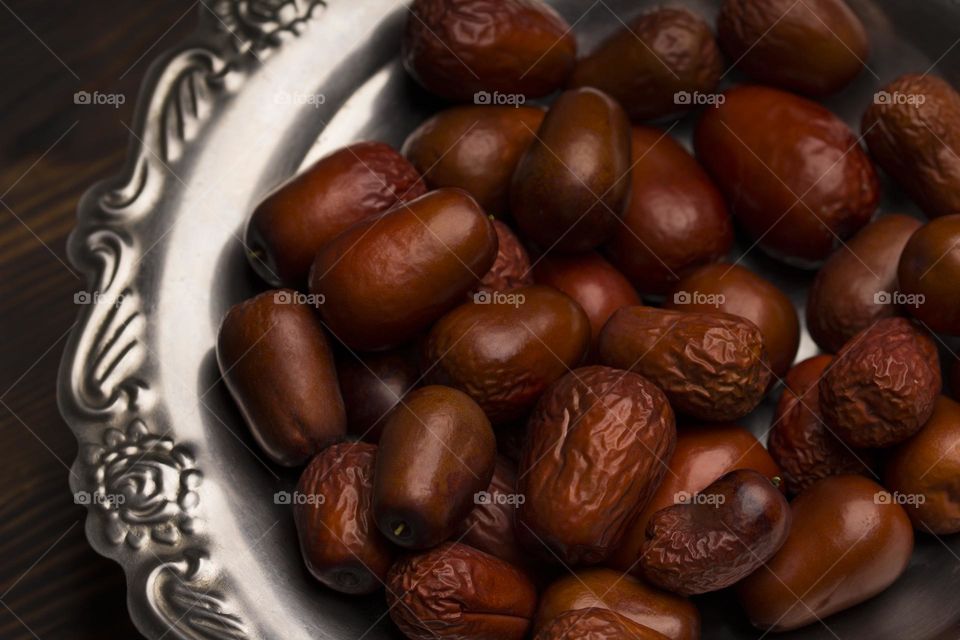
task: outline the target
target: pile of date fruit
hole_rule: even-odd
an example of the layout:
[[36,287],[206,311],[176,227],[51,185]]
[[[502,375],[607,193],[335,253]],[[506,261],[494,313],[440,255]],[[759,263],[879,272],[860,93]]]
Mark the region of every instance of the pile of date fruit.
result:
[[[632,17],[590,53],[578,58],[575,32],[559,14],[538,0],[414,0],[407,14],[401,54],[405,68],[424,89],[452,103],[410,133],[400,151],[380,142],[359,142],[329,154],[272,192],[253,211],[245,231],[250,263],[271,289],[228,310],[216,348],[223,377],[260,447],[277,465],[304,467],[292,510],[308,571],[327,587],[348,594],[385,593],[391,619],[412,639],[698,639],[701,618],[690,596],[731,588],[753,626],[773,632],[800,628],[869,599],[890,586],[908,566],[915,536],[960,532],[960,405],[944,393],[940,360],[956,362],[945,345],[960,332],[960,156],[960,94],[933,73],[902,76],[883,86],[864,108],[861,136],[813,99],[839,91],[863,70],[870,48],[864,25],[842,0],[723,0],[715,28],[686,9],[658,8]],[[766,255],[811,273],[805,325],[823,353],[795,364],[801,326],[792,301],[763,276],[727,259],[734,241],[734,226]],[[930,221],[895,213],[878,214],[881,169],[915,201]],[[766,446],[737,423],[769,394],[780,394]],[[694,155],[653,122],[670,122],[686,113],[695,118]],[[729,63],[753,82],[718,91]]]

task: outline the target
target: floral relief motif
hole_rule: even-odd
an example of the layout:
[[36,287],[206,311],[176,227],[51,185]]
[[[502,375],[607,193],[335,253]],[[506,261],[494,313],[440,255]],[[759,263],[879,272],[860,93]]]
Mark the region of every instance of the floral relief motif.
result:
[[167,545],[177,545],[182,535],[193,533],[195,523],[193,513],[199,501],[197,490],[203,475],[195,467],[193,458],[186,448],[174,444],[171,438],[151,433],[142,419],[134,419],[125,430],[107,429],[100,444],[87,447],[87,462],[92,466],[94,483],[90,502],[96,508],[103,510],[107,518],[106,535],[113,544],[127,543],[131,548],[140,549],[148,539]]

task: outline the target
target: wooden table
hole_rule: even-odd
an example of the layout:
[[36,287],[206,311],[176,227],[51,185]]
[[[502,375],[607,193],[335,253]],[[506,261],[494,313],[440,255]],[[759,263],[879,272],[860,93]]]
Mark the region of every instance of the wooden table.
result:
[[[3,81],[0,99],[0,330],[0,545],[0,639],[91,639],[140,638],[126,614],[124,577],[117,565],[95,554],[84,537],[85,508],[75,505],[68,486],[69,466],[77,453],[76,441],[60,417],[55,403],[55,383],[64,340],[78,314],[73,293],[87,288],[65,261],[65,240],[73,226],[78,198],[91,183],[119,172],[126,150],[136,93],[147,67],[160,51],[173,45],[193,29],[202,6],[199,0],[111,0],[107,2],[70,2],[46,0],[0,0],[0,69]],[[121,93],[125,102],[119,106],[74,104],[74,92]]]

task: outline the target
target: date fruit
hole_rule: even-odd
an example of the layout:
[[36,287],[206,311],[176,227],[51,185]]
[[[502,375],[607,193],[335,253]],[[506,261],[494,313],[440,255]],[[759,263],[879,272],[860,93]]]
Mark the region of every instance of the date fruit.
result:
[[702,420],[715,421],[730,421],[746,415],[760,403],[769,384],[771,373],[761,331],[752,322],[729,314],[680,312],[641,306],[620,308],[610,319],[601,332],[599,343],[600,361],[608,366],[631,370],[651,380],[662,389],[677,412]]
[[920,221],[905,215],[892,214],[879,218],[862,229],[832,255],[817,273],[809,290],[806,309],[807,327],[814,340],[825,352],[836,353],[854,335],[882,318],[903,314],[893,299],[898,287],[897,265],[908,239],[921,225]]
[[497,252],[497,237],[492,223],[469,195],[459,189],[440,189],[395,208],[376,218],[359,222],[325,245],[316,256],[310,276],[310,291],[322,300],[319,310],[330,331],[351,349],[368,351],[385,349],[408,342],[463,299],[465,295],[493,265]]
[[498,425],[525,418],[548,385],[581,362],[590,345],[590,321],[578,304],[564,294],[550,287],[535,285],[510,291],[505,299],[486,299],[465,303],[447,314],[434,325],[427,337],[424,347],[425,373],[430,381],[458,388],[470,395],[481,407],[493,423]]
[[960,336],[960,261],[960,215],[949,215],[931,221],[918,229],[909,239],[900,258],[898,273],[901,293],[907,295],[907,311],[927,326],[928,330]]
[[631,159],[629,121],[621,106],[606,94],[591,88],[568,90],[560,95],[547,113],[535,139],[522,157],[513,176],[510,191],[510,208],[521,234],[544,251],[579,252],[595,248],[609,238],[626,203],[629,187],[628,175]]
[[601,563],[615,549],[630,522],[643,507],[661,480],[676,440],[674,416],[665,396],[653,383],[636,374],[600,366],[590,366],[572,371],[552,385],[544,394],[530,418],[522,462],[519,466],[519,489],[526,499],[519,510],[520,532],[529,545],[547,559],[558,558],[567,565]]
[[772,283],[748,269],[735,264],[714,264],[702,267],[682,278],[668,297],[664,306],[669,309],[706,313],[719,311],[744,318],[754,323],[761,331],[773,374],[778,379],[786,373],[796,356],[800,340],[800,326],[796,310],[790,298]]
[[619,268],[643,294],[666,294],[679,278],[699,266],[721,259],[731,250],[734,238],[733,223],[721,193],[701,166],[685,148],[662,130],[650,127],[634,126],[632,130],[632,147],[631,192],[622,218],[623,226],[616,230],[604,249],[611,262]]
[[551,286],[567,294],[582,307],[590,320],[592,340],[592,344],[596,343],[600,331],[611,315],[620,307],[639,304],[641,300],[636,291],[627,279],[614,267],[596,252],[586,252],[581,254],[571,255],[543,256],[537,261],[533,272],[537,283]]
[[402,60],[407,71],[426,89],[439,96],[456,101],[491,101],[491,94],[521,95],[530,98],[546,95],[561,87],[575,63],[576,42],[569,24],[547,4],[538,0],[413,0],[401,44]]
[[944,396],[938,396],[933,413],[920,432],[896,448],[886,467],[885,484],[888,489],[906,498],[905,509],[917,530],[942,535],[960,532],[960,404]]
[[733,424],[712,423],[678,427],[677,443],[662,482],[644,509],[634,520],[618,548],[611,557],[610,564],[622,570],[639,574],[639,560],[646,537],[646,529],[649,519],[658,511],[667,507],[686,502],[729,471],[740,469],[751,469],[757,471],[772,482],[776,482],[780,474],[779,468],[767,451],[754,435],[742,427]]
[[621,27],[599,46],[596,51],[578,61],[569,82],[571,87],[592,86],[606,92],[622,104],[632,119],[645,120],[676,114],[694,107],[693,96],[697,94],[712,94],[716,88],[723,71],[722,59],[710,28],[702,18],[683,8],[657,8],[642,15],[627,26]]
[[608,568],[587,568],[559,578],[543,591],[534,624],[535,633],[546,627],[553,621],[569,612],[580,612],[598,609],[609,610],[638,624],[655,630],[672,640],[699,640],[701,628],[700,615],[696,606],[687,599],[672,593],[659,590],[636,578]]
[[941,374],[936,346],[932,338],[905,318],[886,318],[878,321],[852,338],[838,353],[834,362],[819,383],[819,404],[823,419],[832,432],[852,447],[884,447],[902,442],[920,430],[932,413],[935,400],[941,389]]
[[930,217],[960,213],[960,160],[954,150],[960,149],[960,95],[946,80],[925,73],[905,75],[893,81],[876,94],[873,104],[866,110],[862,122],[862,132],[868,148],[878,164],[899,183]]
[[259,446],[273,462],[285,466],[300,466],[316,453],[343,437],[346,431],[346,415],[338,384],[334,360],[322,325],[313,307],[296,301],[296,292],[288,290],[270,290],[234,306],[228,312],[220,325],[216,351],[221,375]]
[[629,619],[606,609],[593,608],[574,612],[567,612],[554,619],[534,636],[534,640],[563,640],[574,638],[581,640],[669,640],[667,636],[649,628],[637,624]]
[[747,469],[739,469],[728,473],[712,483],[688,502],[665,508],[653,514],[647,525],[647,540],[643,546],[639,562],[641,573],[652,584],[682,595],[691,595],[715,591],[732,585],[747,576],[771,558],[784,543],[790,530],[790,507],[781,492],[763,474]]
[[716,108],[706,110],[695,130],[695,145],[698,157],[724,192],[736,218],[765,251],[774,257],[801,267],[814,267],[870,220],[878,204],[879,184],[876,172],[854,134],[843,121],[819,104],[780,90],[748,85],[734,87],[724,93],[725,101]]
[[[472,295],[480,293],[492,294],[494,292],[505,291],[533,284],[533,278],[529,256],[519,239],[506,224],[494,219],[493,223],[498,240],[498,250],[496,258],[491,268],[481,279]],[[488,300],[493,297],[487,296]]]
[[294,516],[302,554],[311,574],[328,587],[346,594],[362,594],[371,593],[381,588],[393,561],[394,549],[375,526],[372,509],[373,479],[377,446],[358,442],[335,444],[325,449],[312,460],[300,477],[296,492],[304,499],[294,504]]
[[537,598],[535,587],[525,574],[508,563],[464,544],[446,543],[437,548],[399,560],[390,570],[386,593],[390,616],[407,638],[414,640],[434,640],[441,638],[468,640],[521,640],[526,637],[535,610]]
[[784,380],[784,389],[776,408],[768,438],[768,447],[770,454],[782,470],[782,479],[788,495],[796,495],[821,478],[834,475],[858,473],[869,476],[874,475],[871,469],[874,456],[868,451],[851,449],[831,432],[821,417],[819,397],[819,382],[834,360],[833,356],[819,355],[802,361],[790,370]]
[[844,0],[805,0],[801,3],[790,0],[724,0],[718,19],[718,39],[723,50],[736,66],[760,82],[811,95],[820,96],[833,93],[844,87],[861,72],[869,55],[869,44],[865,27]]
[[495,438],[489,422],[478,405],[464,393],[447,387],[427,386],[412,392],[389,416],[380,439],[374,482],[373,511],[378,527],[389,540],[404,548],[420,549],[434,546],[449,538],[474,506],[475,494],[489,486],[495,463]]
[[312,261],[321,247],[356,222],[387,211],[402,201],[412,200],[426,193],[426,188],[414,166],[390,146],[379,142],[360,142],[343,148],[326,156],[270,193],[256,208],[247,223],[245,239],[251,265],[261,278],[272,286],[300,287],[305,284]]
[[485,493],[475,494],[474,501],[476,505],[464,520],[460,522],[454,536],[458,541],[483,551],[519,567],[523,567],[530,564],[530,556],[520,547],[517,535],[517,513],[519,502],[525,499],[517,490],[517,473],[514,463],[501,456],[497,456],[492,478]]
[[422,175],[429,188],[456,187],[467,191],[488,214],[502,216],[508,213],[508,191],[511,177],[522,155],[532,142],[545,114],[544,110],[538,107],[510,106],[459,106],[442,111],[425,121],[408,136],[402,147],[402,152]]
[[421,378],[415,355],[411,349],[398,349],[368,354],[342,353],[337,360],[337,373],[341,392],[346,410],[348,432],[358,438],[374,443],[378,442],[389,413],[415,385]]
[[871,598],[891,585],[907,567],[913,549],[914,535],[909,519],[904,511],[880,485],[858,474],[826,477],[808,488],[792,502],[793,524],[787,540],[774,557],[738,585],[736,589],[740,601],[754,626],[773,631],[789,631],[812,623]]

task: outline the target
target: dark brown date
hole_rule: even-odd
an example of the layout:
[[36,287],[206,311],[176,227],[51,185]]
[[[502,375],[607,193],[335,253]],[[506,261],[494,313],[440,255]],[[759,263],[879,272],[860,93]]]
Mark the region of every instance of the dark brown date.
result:
[[407,638],[414,640],[434,640],[438,638],[488,640],[521,640],[525,637],[535,611],[537,596],[535,588],[525,574],[508,563],[469,546],[457,543],[447,543],[421,554],[409,556],[395,563],[389,573],[386,593],[390,616]]
[[373,477],[377,447],[367,443],[339,443],[329,447],[313,458],[301,476],[297,487],[298,501],[294,503],[294,516],[302,554],[310,573],[328,587],[347,594],[373,593],[383,586],[394,555],[394,549],[376,527],[372,511]]
[[443,386],[427,386],[412,392],[389,416],[380,439],[375,477],[373,511],[380,530],[394,543],[405,548],[421,549],[437,545],[450,537],[473,507],[476,493],[487,488],[493,473],[495,460],[495,438],[489,422],[478,405],[462,392]]
[[639,562],[644,577],[656,586],[684,595],[704,593],[728,587],[751,573],[771,558],[784,543],[790,530],[790,508],[782,493],[765,477],[757,471],[742,469],[730,472],[711,484],[701,493],[690,497],[690,504],[678,504],[654,513],[648,524],[647,537]]
[[491,294],[498,291],[506,291],[534,283],[529,255],[520,240],[506,224],[495,219],[493,223],[498,240],[498,252],[494,263],[488,272],[483,276],[475,289],[471,292],[471,296],[481,293]]
[[369,442],[378,442],[388,414],[414,386],[420,380],[420,372],[413,349],[399,349],[369,354],[343,353],[337,357],[337,371],[340,388],[346,410],[348,433]]
[[595,608],[566,612],[555,618],[534,636],[534,640],[563,640],[574,638],[581,640],[669,640],[668,637],[648,627],[644,627],[608,609]]
[[906,311],[925,325],[928,330],[960,336],[960,296],[957,291],[960,280],[960,215],[947,215],[935,219],[922,226],[911,236],[903,250],[897,272],[902,294],[906,294]]
[[637,374],[600,366],[575,369],[559,380],[544,393],[528,423],[528,432],[520,472],[519,489],[525,500],[520,509],[521,534],[531,547],[547,559],[558,558],[566,564],[595,564],[604,561],[615,548],[632,519],[643,507],[659,483],[675,444],[676,435],[674,416],[665,396],[655,385]]
[[481,550],[519,567],[523,567],[530,564],[530,556],[520,547],[517,535],[517,513],[519,505],[525,498],[518,493],[516,469],[514,463],[499,455],[496,460],[493,476],[487,489],[474,497],[474,507],[467,517],[460,523],[455,533],[458,541]]
[[838,353],[834,362],[819,383],[820,408],[825,422],[835,434],[852,447],[885,447],[902,442],[920,430],[932,413],[935,400],[941,389],[941,374],[936,346],[932,338],[905,318],[888,318],[880,320],[854,336]]
[[230,309],[220,325],[216,351],[221,375],[258,444],[271,460],[285,466],[299,466],[313,455],[344,436],[346,429],[345,409],[338,385],[334,360],[321,322],[313,307],[297,301],[297,293],[290,290],[275,290],[265,292]]
[[599,350],[601,362],[612,367],[627,368],[648,378],[663,389],[675,410],[698,419],[714,421],[734,420],[752,411],[763,398],[771,377],[771,372],[761,332],[752,322],[729,314],[680,312],[641,306],[620,308],[609,320],[600,335]]

